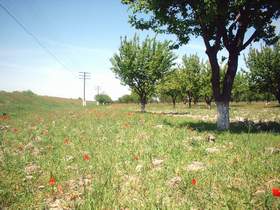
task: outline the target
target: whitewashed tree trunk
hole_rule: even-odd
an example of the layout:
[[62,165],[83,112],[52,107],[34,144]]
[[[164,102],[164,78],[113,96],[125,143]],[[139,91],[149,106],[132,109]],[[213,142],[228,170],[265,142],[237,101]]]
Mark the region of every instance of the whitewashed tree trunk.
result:
[[229,103],[227,102],[216,102],[217,108],[217,128],[220,130],[228,130],[230,125],[229,116]]
[[141,112],[145,112],[145,103],[141,103]]

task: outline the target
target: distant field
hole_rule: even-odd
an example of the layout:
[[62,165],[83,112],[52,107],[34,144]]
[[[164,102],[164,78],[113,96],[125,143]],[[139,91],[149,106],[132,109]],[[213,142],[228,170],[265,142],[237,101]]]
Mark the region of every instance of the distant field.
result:
[[135,104],[116,104],[104,106],[96,106],[91,104],[86,108],[79,106],[81,101],[37,96],[29,92],[21,93],[10,93],[0,92],[0,115],[7,114],[0,117],[0,209],[140,209],[280,209],[280,198],[272,195],[272,188],[280,188],[280,108],[274,104],[254,103],[250,105],[244,103],[232,104],[231,111],[232,130],[227,132],[216,132],[215,127],[216,108],[209,110],[202,104],[191,109],[180,103],[174,111],[171,104],[148,104],[146,114],[138,113],[139,107]]

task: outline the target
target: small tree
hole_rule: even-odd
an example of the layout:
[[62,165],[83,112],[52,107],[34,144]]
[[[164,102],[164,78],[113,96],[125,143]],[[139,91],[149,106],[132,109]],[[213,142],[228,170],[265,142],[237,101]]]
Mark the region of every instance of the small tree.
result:
[[213,99],[213,95],[211,87],[211,68],[209,63],[203,64],[200,76],[199,93],[199,95],[203,98],[206,103],[208,108],[211,109],[211,104]]
[[[187,44],[192,36],[202,36],[211,67],[211,81],[214,98],[217,106],[217,125],[218,129],[224,130],[229,128],[229,103],[234,80],[238,66],[238,58],[241,52],[250,45],[250,43],[262,40],[269,44],[275,42],[278,37],[275,32],[275,26],[271,24],[273,20],[278,20],[280,13],[280,0],[274,0],[200,0],[122,0],[123,4],[128,4],[132,12],[130,19],[130,23],[137,28],[142,29],[151,29],[160,33],[167,33],[176,35],[178,39],[178,45]],[[224,48],[228,53],[226,73],[221,85],[221,69],[218,60],[218,53]]]
[[141,105],[141,111],[145,113],[145,105],[147,104],[147,100],[155,91],[155,87],[165,74],[169,72],[174,64],[173,62],[176,58],[170,47],[170,42],[165,41],[163,42],[158,42],[155,38],[151,38],[147,37],[141,44],[139,38],[135,35],[133,39],[128,41],[126,37],[121,41],[121,45],[119,49],[119,53],[114,54],[114,55],[111,59],[112,66],[112,70],[117,76],[123,84],[128,85],[139,97]]
[[188,104],[189,104],[189,108],[191,108],[191,103],[193,99],[197,101],[199,97],[199,93],[200,85],[199,86],[200,81],[201,65],[199,58],[197,55],[193,55],[189,56],[189,57],[185,55],[182,59],[181,74],[180,81],[182,89],[182,94],[187,96]]
[[113,102],[110,96],[105,94],[99,94],[95,96],[95,99],[98,103],[103,104],[109,104]]
[[180,97],[181,91],[180,76],[180,72],[177,70],[175,70],[164,77],[157,87],[157,89],[160,94],[170,96],[172,100],[173,106],[174,109],[176,105],[176,100],[179,95]]
[[240,72],[237,72],[235,80],[233,85],[232,94],[232,100],[236,102],[245,101],[250,97],[249,95],[250,93],[248,79],[246,73],[242,71],[238,71]]
[[247,66],[249,67],[250,75],[251,86],[260,93],[272,93],[276,98],[280,105],[280,42],[279,42],[272,47],[274,48],[267,47],[263,47],[260,51],[255,49],[251,49],[248,55],[247,59],[245,59]]

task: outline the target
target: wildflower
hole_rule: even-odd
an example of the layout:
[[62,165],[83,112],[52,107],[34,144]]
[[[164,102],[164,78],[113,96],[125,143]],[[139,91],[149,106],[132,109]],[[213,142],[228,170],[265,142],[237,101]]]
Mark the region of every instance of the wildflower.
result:
[[85,161],[89,161],[90,160],[90,156],[88,154],[84,154],[83,157],[83,158]]
[[51,175],[49,182],[50,185],[53,186],[55,185],[56,181],[54,177],[52,176]]
[[133,160],[139,160],[139,156],[135,155],[133,158]]
[[131,126],[127,123],[125,123],[124,125],[123,123],[123,128],[129,128]]
[[196,185],[197,182],[196,179],[192,179],[192,185]]
[[57,187],[58,192],[61,192],[59,193],[63,194],[63,189],[61,184],[58,184]]
[[17,128],[13,128],[12,130],[15,134],[18,130]]
[[46,129],[42,131],[41,134],[46,136],[47,134],[48,136],[48,130]]
[[64,139],[64,144],[67,145],[70,143],[69,139],[67,138]]
[[278,197],[280,197],[280,188],[272,188],[272,192],[273,196]]

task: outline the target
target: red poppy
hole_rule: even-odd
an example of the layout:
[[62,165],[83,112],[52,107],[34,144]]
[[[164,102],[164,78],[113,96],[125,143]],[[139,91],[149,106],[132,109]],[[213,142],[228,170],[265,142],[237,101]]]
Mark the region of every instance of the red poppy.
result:
[[52,176],[51,175],[49,182],[50,185],[53,186],[55,185],[56,181],[54,177]]
[[272,192],[273,196],[278,197],[280,197],[280,188],[272,188]]
[[129,112],[128,111],[128,116],[133,116],[133,113]]
[[133,160],[139,160],[139,156],[135,155],[133,158]]
[[83,158],[85,161],[89,161],[90,160],[90,156],[88,154],[84,154],[83,157]]
[[43,130],[41,133],[41,134],[46,135],[48,135],[48,130]]
[[63,189],[61,184],[59,184],[57,185],[57,189],[62,195],[63,193]]
[[196,179],[192,179],[192,185],[196,185],[197,182]]
[[131,126],[127,123],[125,123],[124,125],[123,123],[123,128],[129,128]]
[[65,138],[64,140],[64,144],[66,144],[66,145],[70,143],[69,139]]

